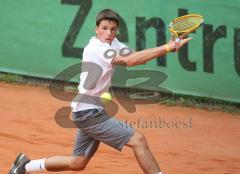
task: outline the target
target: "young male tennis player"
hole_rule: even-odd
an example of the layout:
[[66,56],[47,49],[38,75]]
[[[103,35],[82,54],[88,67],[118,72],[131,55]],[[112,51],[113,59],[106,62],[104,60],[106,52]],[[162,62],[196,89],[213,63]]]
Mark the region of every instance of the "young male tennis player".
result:
[[[74,100],[72,103],[73,120],[78,122],[80,126],[77,130],[76,140],[74,146],[72,156],[56,156],[33,160],[31,160],[23,153],[19,154],[15,160],[8,174],[25,174],[43,170],[51,172],[58,171],[79,171],[84,169],[87,165],[89,161],[97,150],[100,142],[104,143],[119,151],[121,151],[124,146],[131,147],[139,165],[145,174],[160,174],[162,173],[158,164],[150,150],[144,135],[129,126],[123,126],[117,119],[108,116],[101,104],[93,100],[89,103],[81,100],[81,97],[78,101]],[[108,91],[110,85],[114,67],[117,65],[128,66],[134,66],[144,64],[153,59],[164,55],[172,51],[176,51],[179,49],[190,40],[190,38],[182,39],[182,42],[176,43],[173,39],[164,45],[135,52],[130,55],[122,57],[118,56],[111,58],[105,56],[106,51],[113,49],[118,51],[127,46],[117,40],[116,36],[119,25],[119,15],[111,9],[105,9],[98,13],[96,17],[96,36],[92,37],[87,45],[84,49],[82,62],[90,62],[95,64],[102,69],[101,75],[91,88],[86,89],[84,85],[87,78],[87,72],[82,72],[80,76],[79,93],[98,97],[103,93]]]

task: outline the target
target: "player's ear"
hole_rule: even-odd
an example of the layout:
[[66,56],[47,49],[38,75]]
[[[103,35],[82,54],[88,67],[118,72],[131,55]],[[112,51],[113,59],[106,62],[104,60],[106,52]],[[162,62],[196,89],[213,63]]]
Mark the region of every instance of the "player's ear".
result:
[[98,26],[96,26],[95,29],[95,33],[98,34]]

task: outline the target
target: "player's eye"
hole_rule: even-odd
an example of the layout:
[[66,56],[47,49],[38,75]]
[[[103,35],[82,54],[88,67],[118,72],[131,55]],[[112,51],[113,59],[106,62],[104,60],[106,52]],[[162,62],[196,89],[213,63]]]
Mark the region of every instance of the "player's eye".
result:
[[105,30],[109,29],[106,27],[101,28],[104,30]]
[[116,31],[116,28],[112,28],[111,31],[114,32]]

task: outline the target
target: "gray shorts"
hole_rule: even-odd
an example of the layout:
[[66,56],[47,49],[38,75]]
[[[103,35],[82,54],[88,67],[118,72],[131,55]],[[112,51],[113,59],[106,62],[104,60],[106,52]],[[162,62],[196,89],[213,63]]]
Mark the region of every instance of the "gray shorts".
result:
[[78,156],[82,155],[84,156],[91,157],[96,151],[98,147],[100,142],[102,142],[116,149],[117,150],[121,151],[123,147],[129,140],[132,135],[133,135],[134,131],[133,129],[124,123],[114,118],[109,116],[103,109],[99,108],[90,109],[77,112],[73,112],[72,116],[73,120],[78,128],[73,153],[74,156]]

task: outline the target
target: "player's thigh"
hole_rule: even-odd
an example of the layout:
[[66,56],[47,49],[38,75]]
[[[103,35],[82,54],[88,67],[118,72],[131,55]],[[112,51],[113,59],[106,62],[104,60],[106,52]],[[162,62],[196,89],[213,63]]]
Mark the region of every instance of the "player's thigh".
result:
[[[74,145],[73,151],[72,155],[78,159],[80,159],[77,161],[81,161],[83,155],[86,159],[84,160],[86,161],[92,157],[94,155],[97,150],[99,146],[100,141],[95,139],[88,134],[79,129],[78,128],[77,132]],[[78,157],[80,158],[77,158]]]
[[121,151],[123,147],[127,143],[134,133],[134,129],[122,121],[118,120],[115,118],[109,118],[109,119],[103,122],[92,126],[87,129],[86,128],[86,132],[92,137],[116,149],[117,150]]

